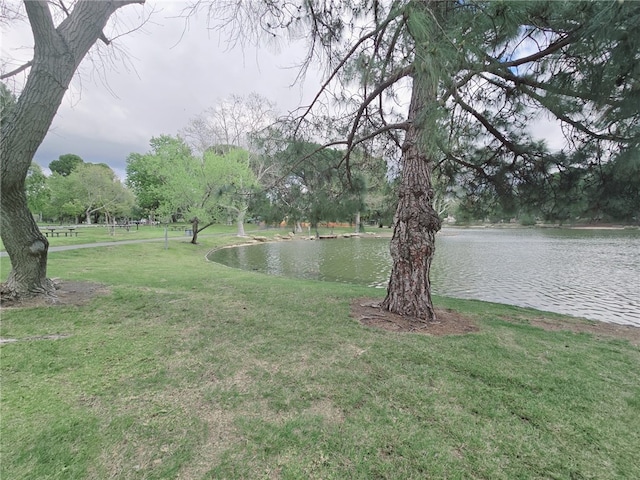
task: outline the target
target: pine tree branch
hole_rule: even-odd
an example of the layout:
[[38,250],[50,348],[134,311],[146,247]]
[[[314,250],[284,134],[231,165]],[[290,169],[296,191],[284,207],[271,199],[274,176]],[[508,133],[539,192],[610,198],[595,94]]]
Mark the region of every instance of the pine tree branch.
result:
[[496,128],[491,123],[488,119],[472,107],[463,101],[457,92],[454,92],[453,95],[457,104],[464,110],[469,113],[479,121],[492,136],[493,136],[509,150],[518,155],[524,155],[526,152],[519,146],[508,139]]
[[613,135],[603,134],[595,132],[581,122],[574,120],[549,103],[546,99],[525,86],[520,86],[521,91],[537,101],[544,108],[555,116],[559,120],[570,125],[579,131],[588,135],[588,136],[596,139],[617,142],[628,142],[632,139]]
[[[599,98],[588,92],[580,92],[557,88],[551,83],[543,83],[535,80],[529,77],[514,75],[509,69],[504,71],[492,71],[491,73],[505,80],[513,82],[516,87],[519,85],[527,85],[533,88],[546,91],[553,94],[575,98],[586,99],[592,101],[603,101],[608,104],[611,104],[610,99],[605,99]],[[490,81],[488,77],[482,76],[485,80]]]
[[519,66],[528,63],[534,62],[554,53],[575,41],[577,37],[572,33],[568,34],[552,43],[546,48],[528,56],[518,59],[506,62],[501,61],[485,53],[485,58],[489,63],[488,71],[493,72],[494,67],[501,70]]
[[[360,125],[360,121],[369,104],[370,104],[389,87],[401,79],[411,75],[414,71],[414,64],[410,65],[398,70],[384,81],[377,85],[377,86],[362,102],[352,121],[352,127],[346,142],[349,147],[352,144],[357,130]],[[351,149],[349,148],[346,159],[347,170],[349,163],[349,156]]]
[[386,52],[384,61],[381,70],[383,78],[386,73],[387,67],[390,63],[398,41],[401,35],[405,31],[406,25],[406,17],[404,13],[401,21],[397,27],[392,37]]
[[[602,140],[617,142],[628,142],[632,139],[624,137],[599,133],[592,130],[583,123],[573,119],[556,107],[553,102],[553,99],[549,99],[535,92],[534,88],[538,88],[539,82],[529,82],[527,78],[520,81],[521,77],[512,76],[505,78],[513,81],[517,89],[534,100],[544,109],[553,115],[559,120],[573,127],[577,130],[588,135],[589,137]],[[480,75],[481,78],[495,86],[506,91],[511,87],[488,77],[484,75]],[[566,95],[593,101],[598,100],[592,96],[575,93],[572,95]],[[542,86],[540,88],[546,91],[549,91]],[[530,85],[535,83],[536,87]]]
[[386,29],[387,27],[396,17],[395,15],[391,16],[391,15],[374,30],[359,38],[357,42],[353,46],[342,58],[338,65],[333,70],[325,82],[321,86],[315,97],[307,107],[303,114],[299,116],[299,121],[294,131],[294,136],[296,135],[302,123],[302,121],[311,111],[320,97],[326,90],[330,84],[340,72],[347,62],[354,54],[362,44]]
[[407,130],[411,124],[410,120],[403,122],[395,123],[391,124],[387,124],[368,134],[364,136],[357,138],[351,141],[350,147],[348,151],[352,152],[355,147],[360,144],[383,133],[388,132],[394,130]]

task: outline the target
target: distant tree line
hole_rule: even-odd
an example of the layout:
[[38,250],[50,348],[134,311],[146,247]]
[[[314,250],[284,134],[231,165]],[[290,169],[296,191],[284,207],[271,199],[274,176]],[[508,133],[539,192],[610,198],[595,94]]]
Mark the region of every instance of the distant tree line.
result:
[[[572,164],[571,158],[566,160],[567,166],[548,175],[545,182],[533,182],[521,185],[513,195],[500,195],[493,186],[484,184],[468,185],[456,205],[454,216],[459,222],[476,221],[500,222],[514,219],[523,224],[532,224],[536,222],[563,223],[581,223],[618,222],[628,224],[638,224],[640,220],[640,158],[637,151],[629,150],[607,162],[584,166]],[[454,192],[460,187],[453,187]]]
[[[198,156],[181,136],[161,136],[150,139],[151,150],[145,154],[132,153],[127,160],[127,177],[124,184],[107,164],[88,163],[76,154],[65,154],[49,163],[50,176],[46,176],[38,164],[31,164],[25,184],[29,208],[39,221],[89,224],[123,222],[142,219],[196,223],[194,235],[213,223],[237,222],[240,236],[245,222],[261,222],[271,225],[288,224],[295,233],[301,231],[301,223],[308,223],[315,230],[321,222],[342,222],[381,227],[391,225],[397,194],[398,177],[389,175],[387,162],[383,158],[367,156],[362,150],[353,155],[351,179],[347,179],[346,170],[340,167],[341,151],[306,142],[288,143],[268,152],[261,147],[252,151],[232,145],[210,145]],[[499,195],[492,185],[447,185],[435,177],[434,184],[436,202],[441,219],[451,215],[459,223],[484,221],[493,223],[515,221],[526,226],[538,222],[567,223],[619,222],[629,224],[639,223],[640,209],[640,160],[629,153],[594,168],[574,166],[552,173],[546,182],[523,184],[515,195]]]
[[32,163],[25,181],[25,186],[29,208],[38,220],[59,223],[113,223],[130,219],[136,213],[136,202],[133,194],[120,180],[110,167],[103,163],[96,164],[84,162],[82,158],[74,154],[66,154],[49,163],[51,174],[47,178],[38,164]]
[[[48,164],[52,174],[47,177],[37,163],[31,163],[25,183],[29,208],[39,221],[89,224],[123,222],[133,219],[193,222],[194,242],[198,232],[215,222],[237,222],[240,236],[245,221],[278,225],[284,222],[294,231],[301,231],[301,223],[309,223],[315,231],[321,222],[347,222],[359,226],[390,226],[396,206],[399,174],[391,170],[387,160],[358,148],[352,153],[349,173],[342,163],[344,151],[309,142],[292,142],[272,127],[274,104],[253,93],[247,100],[236,95],[194,117],[181,135],[153,137],[147,154],[132,153],[127,160],[127,178],[123,184],[108,165],[88,163],[76,154],[65,154]],[[442,220],[451,215],[458,222],[516,222],[526,225],[538,222],[571,223],[609,222],[638,223],[640,212],[640,160],[633,149],[606,162],[596,165],[582,165],[579,159],[554,157],[555,172],[539,172],[541,179],[531,179],[505,194],[494,182],[481,182],[476,178],[459,177],[454,183],[439,170],[433,176],[434,205]],[[233,115],[225,120],[221,115],[233,103]],[[226,133],[230,128],[235,132],[232,137]],[[259,117],[249,115],[260,111]]]

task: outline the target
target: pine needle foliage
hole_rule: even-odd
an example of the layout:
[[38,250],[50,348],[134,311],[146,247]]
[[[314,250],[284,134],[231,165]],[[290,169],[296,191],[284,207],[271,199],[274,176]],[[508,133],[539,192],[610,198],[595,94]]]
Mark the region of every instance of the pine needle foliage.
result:
[[[408,127],[406,119],[411,82],[421,82],[426,90],[434,92],[416,121],[422,122],[424,149],[430,153],[445,186],[466,196],[478,193],[496,198],[513,208],[558,196],[556,177],[593,174],[592,181],[601,183],[605,180],[594,173],[598,167],[630,156],[637,159],[640,117],[640,41],[634,31],[640,23],[640,3],[619,1],[489,1],[467,0],[402,0],[383,2],[376,0],[308,0],[300,3],[271,1],[253,8],[271,19],[264,30],[274,34],[286,30],[293,38],[305,37],[310,49],[302,71],[321,60],[326,67],[326,82],[311,106],[289,122],[296,139],[317,141],[322,136],[331,147],[343,146],[345,166],[349,167],[350,153],[359,146],[392,160],[399,158],[404,133]],[[547,131],[540,135],[541,125],[547,125]]]

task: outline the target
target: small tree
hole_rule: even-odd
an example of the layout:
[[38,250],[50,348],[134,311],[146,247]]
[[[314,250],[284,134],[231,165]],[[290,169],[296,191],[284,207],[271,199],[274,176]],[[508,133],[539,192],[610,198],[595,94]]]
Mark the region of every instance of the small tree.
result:
[[249,165],[249,152],[238,148],[224,149],[227,153],[217,154],[215,148],[210,148],[200,158],[192,155],[190,149],[181,138],[164,136],[151,140],[153,151],[145,155],[130,155],[129,160],[128,171],[135,171],[137,175],[133,180],[141,193],[158,201],[158,212],[166,218],[175,218],[179,216],[191,222],[193,232],[192,243],[197,243],[198,233],[231,213],[235,218],[238,225],[238,235],[244,236],[243,222],[248,208],[250,197],[258,182]]
[[29,208],[32,213],[42,220],[42,213],[50,198],[50,192],[47,183],[47,178],[38,164],[32,163],[29,169],[25,182],[25,191]]
[[[155,220],[155,213],[165,201],[166,193],[164,186],[167,179],[165,164],[179,161],[185,157],[191,156],[191,150],[182,139],[165,135],[161,135],[150,140],[151,151],[145,154],[132,153],[128,156],[126,170],[127,175],[126,184],[135,194],[138,206],[144,210],[151,220]],[[175,212],[170,212],[173,217]]]
[[52,173],[56,173],[62,176],[67,176],[75,169],[80,165],[84,163],[83,159],[77,155],[73,154],[65,154],[60,156],[57,160],[51,161],[49,164],[49,168]]
[[231,149],[226,155],[217,155],[207,151],[204,155],[204,161],[207,166],[207,172],[215,179],[219,186],[218,193],[218,204],[235,218],[238,236],[245,236],[244,225],[251,198],[259,186],[257,177],[251,168],[250,159],[252,154],[245,149]]

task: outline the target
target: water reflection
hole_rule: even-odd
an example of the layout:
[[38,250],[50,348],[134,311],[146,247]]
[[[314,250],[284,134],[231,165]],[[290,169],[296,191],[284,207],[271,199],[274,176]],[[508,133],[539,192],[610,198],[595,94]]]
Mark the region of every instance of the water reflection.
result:
[[[477,299],[530,307],[610,322],[640,325],[640,230],[626,230],[455,229],[449,227],[437,236],[436,254],[432,267],[432,285],[434,294],[462,298]],[[271,274],[361,284],[382,288],[386,287],[390,270],[389,239],[364,238],[336,240],[280,242],[220,250],[212,254],[211,260],[238,268],[262,271]]]

